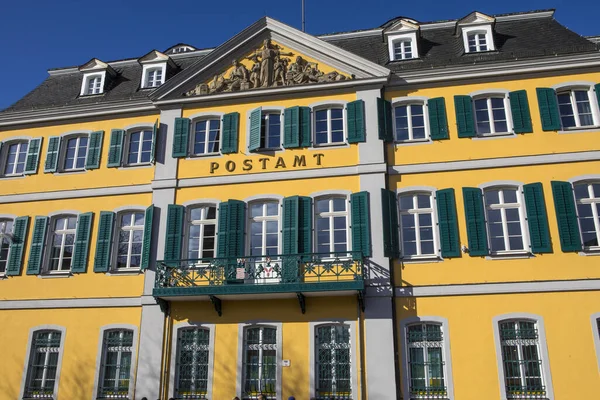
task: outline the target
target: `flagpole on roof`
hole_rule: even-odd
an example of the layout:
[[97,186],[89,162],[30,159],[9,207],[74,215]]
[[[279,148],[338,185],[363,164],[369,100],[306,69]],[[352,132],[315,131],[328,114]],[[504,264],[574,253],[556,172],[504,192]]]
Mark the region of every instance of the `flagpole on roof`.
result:
[[305,0],[302,0],[302,32],[305,32]]

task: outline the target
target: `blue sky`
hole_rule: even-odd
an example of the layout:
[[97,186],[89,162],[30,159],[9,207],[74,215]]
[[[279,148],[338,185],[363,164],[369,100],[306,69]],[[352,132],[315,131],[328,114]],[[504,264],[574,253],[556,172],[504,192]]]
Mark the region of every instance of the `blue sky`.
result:
[[[0,7],[0,48],[3,53],[0,64],[0,109],[9,106],[41,83],[47,76],[47,70],[51,68],[80,65],[94,57],[108,61],[142,56],[154,48],[161,51],[181,41],[202,48],[217,46],[264,15],[270,16],[299,29],[301,22],[301,0],[229,0],[225,1],[189,0],[162,1],[148,0],[124,0],[113,2],[86,2],[79,0],[29,0],[13,1],[5,0]],[[459,18],[474,10],[492,14],[555,8],[557,20],[581,35],[600,35],[600,26],[597,21],[600,13],[600,1],[586,0],[511,0],[488,2],[462,0],[459,5],[455,1],[439,0],[406,2],[398,0],[350,0],[338,1],[306,0],[306,31],[312,34],[328,33],[376,27],[394,17],[402,15],[421,21],[429,21]]]

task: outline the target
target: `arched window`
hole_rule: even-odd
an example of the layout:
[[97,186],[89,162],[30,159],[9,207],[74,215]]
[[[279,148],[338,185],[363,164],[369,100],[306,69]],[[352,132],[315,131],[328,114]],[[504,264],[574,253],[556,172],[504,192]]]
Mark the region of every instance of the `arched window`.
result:
[[429,137],[429,131],[425,116],[425,105],[423,101],[413,101],[403,101],[400,103],[394,104],[394,139],[398,142],[406,142],[423,140],[427,140]]
[[314,118],[314,142],[315,146],[336,144],[341,144],[345,142],[344,121],[344,107],[341,105],[333,105],[329,106],[319,107],[313,110]]
[[400,226],[402,257],[407,258],[417,258],[421,256],[431,256],[437,254],[437,240],[435,232],[433,197],[431,192],[419,192],[417,193],[408,193],[399,195],[399,204]]
[[216,243],[216,219],[217,209],[215,205],[203,205],[188,209],[188,227],[187,254],[186,258],[191,259],[206,259],[215,257]]
[[128,399],[130,394],[131,376],[132,360],[134,337],[134,331],[127,329],[111,329],[104,332],[102,347],[99,382],[98,387],[98,399]]
[[141,261],[145,220],[145,211],[125,211],[118,215],[118,227],[116,251],[115,253],[116,259],[116,270],[135,269],[139,269],[141,265]]
[[275,399],[277,395],[278,357],[277,328],[270,326],[253,326],[244,328],[243,351],[242,382],[242,400],[255,399],[260,394],[264,394],[269,399]]
[[598,126],[600,122],[598,107],[594,98],[594,86],[579,86],[569,87],[556,90],[556,94],[562,127],[564,129],[573,129]]
[[483,136],[501,133],[508,133],[513,131],[508,116],[508,110],[510,110],[508,98],[507,94],[486,94],[473,97],[473,104],[475,116],[476,130],[478,135]]
[[585,250],[600,250],[600,182],[580,182],[573,185],[576,202],[579,225],[582,238],[582,242]]
[[63,332],[56,330],[45,329],[32,332],[27,372],[23,394],[23,399],[54,399],[56,394],[58,371],[62,348],[62,340]]
[[146,164],[150,163],[152,159],[153,137],[153,131],[152,126],[148,128],[130,130],[127,135],[127,160],[126,164],[131,165]]
[[446,373],[443,329],[441,323],[429,322],[426,321],[407,325],[405,334],[406,340],[406,356],[408,371],[408,378],[410,397],[411,399],[446,398],[448,393]]
[[10,176],[18,176],[23,175],[25,168],[29,143],[28,141],[12,141],[14,142],[2,143],[1,147],[2,151],[0,155],[0,160],[2,160],[2,175],[7,177]]
[[13,221],[9,219],[0,219],[0,276],[4,275],[6,272],[9,255],[10,246],[12,242],[13,225]]
[[219,153],[219,147],[221,132],[221,117],[209,117],[198,120],[194,122],[194,133],[192,136],[192,140],[191,147],[193,155],[206,155]]
[[350,328],[347,324],[328,324],[315,327],[315,370],[316,374],[315,381],[315,396],[320,399],[332,399],[339,400],[352,398],[352,376]]
[[249,204],[249,228],[250,256],[260,256],[277,255],[279,252],[279,214],[279,201],[254,201]]
[[506,252],[523,251],[529,248],[524,235],[526,229],[525,222],[525,215],[522,198],[519,187],[490,187],[483,190],[490,250],[491,252],[496,254]]
[[64,138],[64,142],[62,157],[63,157],[62,168],[63,171],[70,171],[83,170],[85,166],[88,148],[88,135],[78,135]]
[[210,336],[210,330],[206,328],[187,327],[179,329],[177,337],[177,352],[175,390],[174,397],[180,399],[205,399],[208,393],[209,376]]
[[75,240],[77,221],[77,216],[71,215],[60,215],[51,219],[50,245],[48,263],[48,272],[66,271],[70,271],[72,265],[74,244]]
[[345,252],[349,250],[348,207],[348,199],[344,196],[329,196],[316,199],[315,204],[315,245],[317,253],[326,253]]

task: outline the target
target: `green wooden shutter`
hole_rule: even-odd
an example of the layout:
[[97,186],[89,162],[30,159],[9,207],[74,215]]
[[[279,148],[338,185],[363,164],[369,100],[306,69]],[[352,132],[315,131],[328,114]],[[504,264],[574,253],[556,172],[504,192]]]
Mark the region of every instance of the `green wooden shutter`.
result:
[[556,95],[554,89],[548,88],[537,88],[536,90],[542,126],[542,131],[556,131],[561,129],[561,124]]
[[469,188],[465,187],[463,190],[463,196],[467,228],[469,251],[469,256],[484,256],[489,254],[487,238],[485,215],[481,190],[477,188]]
[[310,107],[300,107],[300,147],[311,147],[312,138],[311,111]]
[[391,102],[381,98],[377,98],[378,122],[378,127],[379,139],[388,142],[393,142],[394,139],[393,134],[392,113],[392,109]]
[[457,215],[454,189],[450,188],[448,189],[438,190],[436,193],[436,200],[440,238],[440,242],[442,257],[447,258],[456,257],[460,257],[461,254],[459,236]]
[[222,258],[227,256],[227,248],[228,218],[229,202],[223,202],[219,204],[219,208],[217,242],[217,257]]
[[300,116],[300,108],[297,106],[293,107],[287,108],[284,111],[284,127],[283,148],[295,148],[300,147],[300,127],[301,123]]
[[120,167],[121,165],[124,136],[125,133],[124,130],[116,129],[111,130],[111,135],[109,147],[108,161],[107,166],[110,167]]
[[559,232],[562,252],[576,252],[582,250],[582,245],[572,187],[569,182],[552,181],[551,183]]
[[74,273],[85,273],[87,268],[89,248],[92,227],[93,213],[89,211],[88,213],[80,214],[77,219],[77,224],[73,254],[72,266],[71,271]]
[[172,205],[168,205],[167,214],[166,236],[164,254],[164,259],[168,261],[175,261],[181,259],[181,252],[184,218],[184,206],[170,204]]
[[102,148],[104,131],[91,132],[90,136],[87,156],[86,157],[85,168],[89,170],[95,169],[99,168]]
[[223,130],[221,142],[221,150],[222,154],[229,154],[238,152],[238,142],[239,120],[239,112],[234,112],[223,115]]
[[159,123],[158,118],[153,126],[152,138],[151,153],[151,158],[150,162],[154,165],[156,158],[156,143],[159,130]]
[[371,257],[371,251],[370,223],[369,214],[369,193],[366,191],[356,193],[352,193],[350,201],[351,205],[351,218],[352,240],[352,248],[353,252],[358,251],[362,252],[363,257]]
[[108,272],[110,265],[110,259],[112,244],[113,228],[115,213],[107,211],[102,211],[100,214],[97,240],[96,247],[96,251],[94,259],[94,272]]
[[398,213],[396,194],[392,190],[381,189],[381,193],[383,220],[383,233],[384,257],[399,258],[400,254],[399,243],[399,236]]
[[455,110],[457,122],[458,136],[460,138],[467,138],[476,136],[476,132],[474,122],[474,118],[472,106],[472,100],[470,96],[460,95],[454,96]]
[[23,216],[15,219],[13,227],[13,234],[9,252],[9,256],[7,261],[6,276],[13,276],[20,275],[21,271],[23,255],[29,220],[29,216]]
[[58,165],[58,158],[60,147],[61,137],[54,136],[49,138],[44,170],[45,173],[56,172]]
[[298,241],[299,231],[299,196],[291,196],[283,199],[282,224],[283,254],[298,254],[299,240]]
[[449,135],[445,101],[444,97],[440,97],[436,98],[432,98],[427,101],[428,110],[430,127],[430,136],[432,140],[442,140],[449,139]]
[[228,230],[227,237],[227,248],[226,252],[228,257],[243,257],[245,253],[245,208],[246,204],[242,201],[229,199],[228,202],[229,205],[227,215],[228,220],[227,225]]
[[358,143],[366,141],[365,123],[364,100],[357,100],[352,102],[347,103],[346,110],[348,137],[348,143]]
[[594,90],[596,94],[598,104],[600,105],[600,83],[594,86]]
[[174,134],[172,148],[172,156],[175,158],[179,158],[186,157],[188,153],[188,147],[190,127],[190,118],[175,118]]
[[41,148],[42,138],[36,138],[29,141],[29,142],[27,155],[24,172],[25,175],[36,174],[38,169]]
[[46,231],[48,222],[48,217],[37,216],[35,219],[29,256],[26,274],[29,275],[36,275],[40,273],[46,235]]
[[300,196],[299,201],[298,233],[298,254],[308,254],[312,252],[312,222],[313,218],[312,207],[312,198],[308,197]]
[[533,131],[531,118],[527,94],[526,90],[517,90],[509,93],[509,97],[514,130],[515,133],[530,133]]
[[261,132],[262,112],[262,108],[260,107],[251,111],[250,116],[250,126],[249,133],[248,150],[252,152],[258,150],[261,146]]
[[547,215],[544,197],[543,188],[541,183],[524,184],[524,195],[526,207],[527,217],[531,243],[531,248],[533,253],[550,253],[552,249],[549,231]]
[[150,205],[145,211],[145,217],[143,239],[142,251],[141,262],[141,269],[144,270],[148,268],[150,263],[152,236],[154,206]]

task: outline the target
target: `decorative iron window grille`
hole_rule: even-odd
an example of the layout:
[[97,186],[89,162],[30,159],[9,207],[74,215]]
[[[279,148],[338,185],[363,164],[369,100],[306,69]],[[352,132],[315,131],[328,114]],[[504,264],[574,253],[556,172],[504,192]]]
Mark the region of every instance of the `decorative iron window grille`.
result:
[[444,373],[445,364],[443,354],[443,333],[440,325],[431,323],[419,323],[408,326],[406,330],[406,337],[408,353],[408,364],[410,395],[410,399],[447,399],[447,390]]
[[176,364],[176,371],[177,377],[175,391],[175,398],[180,399],[207,399],[209,359],[210,337],[209,329],[203,328],[185,328],[179,330],[178,341],[177,346],[178,352]]
[[133,330],[110,330],[105,332],[103,342],[102,357],[98,393],[98,399],[129,399],[129,392],[133,342]]
[[31,347],[30,357],[25,387],[23,395],[23,399],[54,399],[54,391],[57,372],[58,361],[60,353],[61,335],[61,331],[46,330],[34,332]]
[[518,320],[500,322],[499,326],[506,393],[508,399],[547,399],[542,373],[542,362],[539,349],[539,338],[536,323],[532,321]]
[[350,331],[348,325],[337,324],[335,325],[326,325],[317,327],[316,332],[316,364],[315,369],[317,376],[316,399],[321,400],[348,400],[352,399],[351,381],[351,350]]
[[243,400],[257,399],[260,394],[264,394],[269,399],[276,399],[277,384],[277,329],[272,327],[261,326],[248,328],[244,331],[244,352],[243,375],[243,391],[242,396]]

